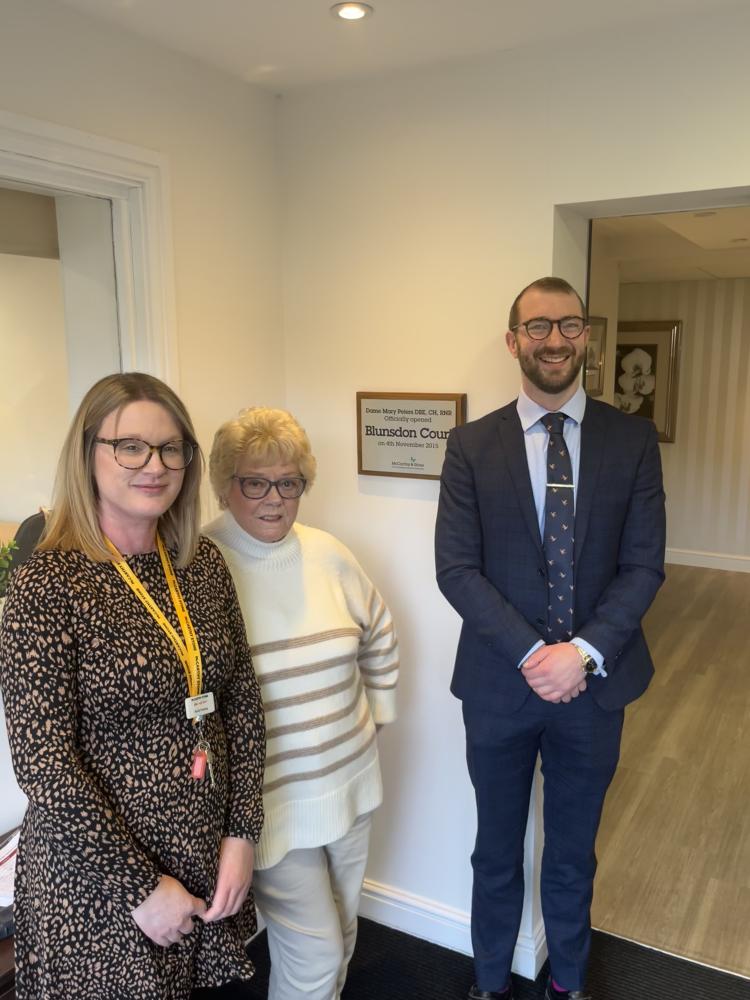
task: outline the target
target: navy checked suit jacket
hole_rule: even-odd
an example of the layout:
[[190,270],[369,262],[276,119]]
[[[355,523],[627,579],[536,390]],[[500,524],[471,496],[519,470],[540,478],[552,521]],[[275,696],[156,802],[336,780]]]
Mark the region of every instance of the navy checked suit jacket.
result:
[[[529,475],[523,434],[515,402],[451,431],[442,473],[436,529],[436,570],[440,590],[463,619],[451,689],[464,703],[502,712],[517,711],[531,692],[517,666],[529,649],[547,633],[547,573]],[[575,582],[574,633],[589,642],[604,655],[607,678],[592,677],[587,684],[596,702],[604,709],[619,709],[644,693],[654,668],[640,624],[664,578],[665,516],[661,466],[656,430],[653,422],[620,412],[613,407],[588,397],[581,427],[581,453],[575,517]]]

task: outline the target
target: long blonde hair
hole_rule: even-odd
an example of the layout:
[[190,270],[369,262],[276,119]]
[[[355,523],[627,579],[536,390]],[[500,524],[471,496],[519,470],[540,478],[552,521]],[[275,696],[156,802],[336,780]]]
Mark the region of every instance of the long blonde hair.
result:
[[133,402],[145,400],[156,402],[169,412],[179,426],[182,437],[194,446],[195,454],[187,468],[180,492],[171,506],[159,519],[158,529],[167,546],[178,553],[176,564],[182,568],[190,563],[196,552],[199,540],[200,510],[199,488],[203,469],[203,459],[190,418],[182,402],[166,384],[149,374],[134,372],[106,376],[89,389],[76,412],[61,451],[55,483],[52,508],[38,549],[78,550],[97,562],[109,561],[112,557],[105,545],[98,519],[96,486],[93,468],[93,454],[99,429],[107,416]]

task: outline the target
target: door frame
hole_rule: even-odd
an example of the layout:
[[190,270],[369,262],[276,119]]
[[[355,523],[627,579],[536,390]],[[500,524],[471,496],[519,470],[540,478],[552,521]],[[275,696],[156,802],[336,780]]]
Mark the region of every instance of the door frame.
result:
[[111,201],[118,316],[123,370],[142,370],[161,378],[177,390],[179,369],[176,331],[172,235],[167,160],[161,153],[37,119],[0,111],[0,184],[46,194],[75,194],[106,198]]

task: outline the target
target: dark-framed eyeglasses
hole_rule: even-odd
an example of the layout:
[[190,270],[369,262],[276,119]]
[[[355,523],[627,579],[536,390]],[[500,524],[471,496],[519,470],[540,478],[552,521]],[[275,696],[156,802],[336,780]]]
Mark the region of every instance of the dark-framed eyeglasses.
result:
[[131,470],[141,469],[149,463],[153,453],[157,452],[161,461],[165,468],[174,471],[182,470],[190,464],[195,452],[195,447],[192,442],[186,440],[178,439],[166,442],[160,445],[152,445],[138,438],[107,439],[96,437],[94,442],[112,446],[116,462],[122,467]]
[[537,317],[518,324],[511,328],[513,332],[523,328],[530,339],[537,340],[543,340],[550,336],[556,324],[562,336],[567,339],[575,339],[583,333],[588,321],[582,316],[566,316],[554,321],[546,317]]
[[303,476],[292,476],[284,477],[276,481],[271,481],[266,478],[257,476],[241,476],[235,475],[231,477],[238,482],[243,496],[248,499],[262,499],[270,493],[271,488],[275,487],[280,497],[284,499],[297,499],[302,495],[306,487],[307,481]]

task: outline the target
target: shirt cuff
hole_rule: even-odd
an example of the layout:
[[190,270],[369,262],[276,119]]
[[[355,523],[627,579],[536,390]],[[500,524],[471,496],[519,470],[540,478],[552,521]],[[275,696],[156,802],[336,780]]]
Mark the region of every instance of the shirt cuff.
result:
[[539,640],[530,648],[525,656],[521,659],[517,665],[517,668],[520,669],[529,657],[538,649],[545,645],[544,640]]
[[577,636],[570,640],[572,644],[574,644],[579,647],[593,658],[597,665],[597,669],[593,672],[595,676],[606,677],[608,676],[604,666],[604,657],[598,650],[585,640]]

